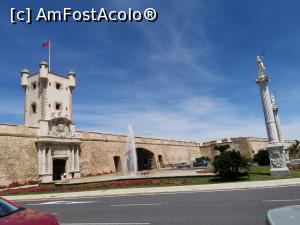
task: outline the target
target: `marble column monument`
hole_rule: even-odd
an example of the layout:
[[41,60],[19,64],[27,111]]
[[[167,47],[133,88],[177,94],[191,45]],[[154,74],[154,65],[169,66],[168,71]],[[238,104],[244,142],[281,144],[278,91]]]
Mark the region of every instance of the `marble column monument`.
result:
[[[279,108],[276,104],[276,99],[274,95],[271,95],[271,100],[274,116],[276,126],[278,135],[278,138],[281,143],[284,144],[284,141],[282,137],[282,132],[280,122],[279,115],[278,111],[279,113]],[[287,150],[285,148],[284,150],[284,154],[286,158],[286,162],[289,162],[289,154]]]
[[269,154],[270,161],[271,167],[271,176],[284,176],[289,174],[289,170],[286,165],[286,161],[284,151],[284,147],[283,143],[279,139],[279,138],[274,115],[273,110],[270,94],[268,86],[268,82],[270,81],[269,77],[265,73],[265,68],[261,58],[257,55],[256,61],[258,68],[259,73],[257,79],[256,77],[256,82],[259,86],[263,109],[264,112],[265,122],[268,138],[269,143],[267,147]]
[[276,100],[274,95],[271,95],[271,99],[272,107],[274,115],[275,122],[278,136],[279,141],[282,143],[284,143],[282,137],[282,133],[279,117],[278,113],[279,109],[277,105],[276,104]]

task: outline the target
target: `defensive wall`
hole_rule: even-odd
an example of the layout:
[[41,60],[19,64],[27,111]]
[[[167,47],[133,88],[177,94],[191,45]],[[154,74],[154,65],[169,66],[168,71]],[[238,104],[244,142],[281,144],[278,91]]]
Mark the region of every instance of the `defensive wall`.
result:
[[[206,156],[213,158],[216,152],[212,148],[218,144],[229,144],[232,148],[237,149],[249,157],[252,157],[258,150],[266,147],[268,143],[266,138],[241,137],[237,138],[225,139],[219,141],[201,142],[193,142],[142,137],[135,137],[135,142],[137,150],[139,163],[142,169],[145,163],[151,163],[153,168],[157,168],[168,167],[174,164],[182,162],[193,162],[197,157]],[[37,145],[39,128],[28,127],[16,125],[0,124],[0,186],[4,186],[16,181],[20,183],[31,181],[35,181],[39,179],[38,159]],[[80,147],[80,171],[82,176],[104,174],[102,173],[120,172],[124,158],[124,152],[127,136],[123,135],[108,134],[92,132],[77,131],[73,139],[81,142]],[[59,142],[63,142],[63,138],[54,137]],[[286,141],[286,147],[292,143],[292,141]]]

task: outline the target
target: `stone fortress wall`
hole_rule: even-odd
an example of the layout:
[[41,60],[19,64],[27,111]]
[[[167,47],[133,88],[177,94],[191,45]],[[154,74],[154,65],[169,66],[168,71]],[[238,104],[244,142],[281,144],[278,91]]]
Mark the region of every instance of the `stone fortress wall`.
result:
[[[15,181],[22,183],[33,180],[35,181],[39,179],[38,157],[38,149],[36,145],[38,138],[39,129],[37,128],[12,125],[0,124],[0,186],[5,186]],[[136,148],[148,153],[153,157],[153,168],[169,167],[170,165],[182,162],[192,162],[198,157],[205,156],[214,157],[215,153],[213,146],[217,144],[229,144],[233,148],[238,149],[244,154],[250,157],[254,155],[259,149],[266,147],[268,143],[267,139],[262,138],[244,137],[228,139],[224,139],[220,141],[200,142],[193,142],[170,140],[141,137],[135,137]],[[126,140],[127,136],[121,135],[77,131],[74,139],[81,141],[80,150],[80,170],[82,176],[90,175],[94,175],[112,172],[119,172],[113,157],[119,157],[122,164]],[[293,141],[287,141],[286,143],[287,147]]]
[[[232,138],[219,140],[215,141],[203,142],[200,148],[202,155],[205,151],[204,155],[208,156],[212,159],[216,154],[216,150],[215,152],[214,147],[216,145],[222,145],[226,144],[230,145],[230,149],[232,149],[239,150],[242,154],[247,156],[247,157],[251,158],[261,149],[266,149],[266,148],[268,144],[268,139],[266,138],[250,137],[240,137],[236,138]],[[287,148],[292,144],[295,142],[292,140],[285,140],[285,148]]]
[[[81,161],[80,165],[82,174],[109,172],[111,171],[115,172],[116,170],[113,158],[116,157],[120,157],[120,161],[123,163],[126,140],[127,136],[86,132],[77,132],[77,138],[79,138],[81,142]],[[182,141],[158,139],[141,137],[135,137],[135,142],[138,153],[140,149],[149,154],[149,157],[153,158],[153,163],[152,161],[153,168],[159,168],[172,165],[171,164],[182,162],[191,162],[197,157],[201,156],[200,144],[196,142],[186,142]]]
[[21,126],[0,124],[0,186],[6,186],[11,183],[16,181],[21,183],[32,180],[38,180],[38,164],[37,149],[35,143],[37,139],[36,136],[38,130],[37,128],[33,128]]

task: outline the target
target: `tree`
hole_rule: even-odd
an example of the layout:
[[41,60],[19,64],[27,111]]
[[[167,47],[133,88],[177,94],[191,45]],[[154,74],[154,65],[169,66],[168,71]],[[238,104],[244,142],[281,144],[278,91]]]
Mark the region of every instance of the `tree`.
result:
[[238,151],[234,150],[229,150],[231,151],[225,151],[219,155],[216,156],[213,161],[213,168],[214,166],[213,172],[219,176],[225,179],[231,180],[235,180],[239,179],[243,176],[248,176],[248,172],[250,167],[249,164],[249,159]]
[[271,165],[270,164],[269,154],[268,151],[264,149],[260,149],[254,156],[253,161],[258,163],[261,166]]
[[197,158],[195,160],[196,162],[203,161],[203,160],[208,161],[212,160],[209,158],[211,157],[205,156],[201,156],[203,157]]
[[220,152],[220,154],[222,154],[231,147],[230,146],[229,144],[224,144],[226,145],[215,145],[213,149]]
[[287,149],[289,152],[291,158],[297,158],[299,157],[300,149],[300,142],[297,140],[294,141],[296,142],[287,148]]

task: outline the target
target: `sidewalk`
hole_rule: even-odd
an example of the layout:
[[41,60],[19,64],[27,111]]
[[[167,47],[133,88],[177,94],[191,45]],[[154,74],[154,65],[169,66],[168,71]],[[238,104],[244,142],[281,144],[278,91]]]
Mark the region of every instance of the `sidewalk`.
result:
[[211,191],[235,190],[242,189],[268,188],[274,187],[287,186],[291,186],[300,185],[300,178],[294,178],[292,179],[283,179],[263,181],[241,182],[224,183],[218,184],[194,185],[179,186],[161,187],[137,188],[116,189],[102,190],[91,191],[75,192],[60,193],[44,194],[26,195],[10,196],[6,196],[7,199],[15,201],[22,200],[46,200],[68,198],[93,197],[97,196],[101,197],[110,196],[135,195],[149,194],[168,193],[192,192]]

